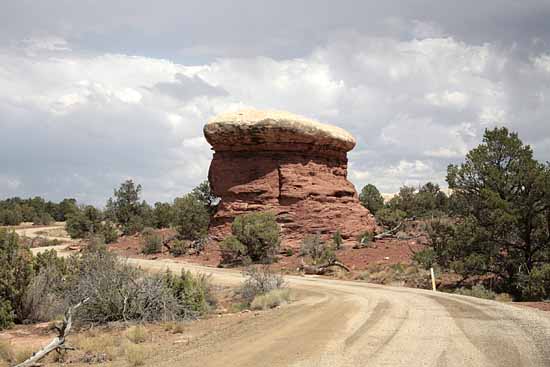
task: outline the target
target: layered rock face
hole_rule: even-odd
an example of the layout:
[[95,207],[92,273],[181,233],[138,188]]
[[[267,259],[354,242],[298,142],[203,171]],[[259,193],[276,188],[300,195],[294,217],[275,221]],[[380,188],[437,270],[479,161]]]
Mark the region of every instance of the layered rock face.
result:
[[220,115],[210,120],[204,128],[205,137],[215,151],[209,172],[209,180],[214,193],[222,199],[209,230],[211,237],[219,240],[231,233],[231,223],[237,215],[266,210],[274,212],[281,227],[284,241],[295,244],[307,234],[321,233],[328,236],[339,229],[344,238],[355,236],[367,230],[373,230],[376,224],[372,215],[360,204],[354,187],[347,179],[347,152],[355,146],[355,139],[343,129],[327,125],[285,112],[246,110]]

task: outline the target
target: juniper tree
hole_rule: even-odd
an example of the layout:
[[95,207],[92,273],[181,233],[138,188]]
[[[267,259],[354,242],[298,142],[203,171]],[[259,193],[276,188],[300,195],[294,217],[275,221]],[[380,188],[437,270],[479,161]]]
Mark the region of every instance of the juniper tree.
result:
[[482,144],[469,152],[463,164],[448,166],[447,180],[450,188],[461,202],[458,225],[451,231],[445,230],[454,246],[443,246],[439,256],[445,255],[445,261],[455,263],[459,268],[461,261],[463,267],[471,269],[473,273],[492,273],[505,280],[508,290],[520,297],[522,285],[533,273],[538,274],[541,268],[550,265],[550,165],[541,163],[534,159],[531,147],[523,144],[516,133],[511,133],[505,128],[496,128],[485,132]]

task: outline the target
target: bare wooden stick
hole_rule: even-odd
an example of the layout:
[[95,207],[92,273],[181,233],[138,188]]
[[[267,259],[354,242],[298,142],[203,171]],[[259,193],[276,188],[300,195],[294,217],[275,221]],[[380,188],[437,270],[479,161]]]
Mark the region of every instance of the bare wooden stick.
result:
[[55,327],[58,331],[58,335],[47,345],[43,348],[36,352],[29,358],[15,367],[27,367],[36,366],[40,360],[47,356],[51,352],[55,350],[59,350],[66,349],[64,350],[74,349],[69,346],[65,345],[67,335],[69,334],[72,327],[72,322],[73,312],[83,304],[87,302],[89,298],[84,299],[84,300],[73,306],[69,307],[64,316],[64,319],[61,327]]

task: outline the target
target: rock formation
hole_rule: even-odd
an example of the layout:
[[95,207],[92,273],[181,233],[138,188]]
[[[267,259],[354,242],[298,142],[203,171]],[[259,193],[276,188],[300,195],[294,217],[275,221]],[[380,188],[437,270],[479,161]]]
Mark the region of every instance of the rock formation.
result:
[[205,137],[215,151],[209,172],[209,180],[214,193],[222,199],[213,218],[209,232],[212,237],[219,240],[230,234],[231,221],[238,215],[251,212],[268,210],[274,212],[282,229],[283,239],[290,243],[295,243],[307,234],[320,233],[327,236],[339,230],[345,239],[375,228],[375,220],[368,210],[360,204],[354,187],[347,179],[347,154],[355,145],[355,139],[343,129],[311,120],[285,112],[249,110],[222,114],[210,120],[204,128]]

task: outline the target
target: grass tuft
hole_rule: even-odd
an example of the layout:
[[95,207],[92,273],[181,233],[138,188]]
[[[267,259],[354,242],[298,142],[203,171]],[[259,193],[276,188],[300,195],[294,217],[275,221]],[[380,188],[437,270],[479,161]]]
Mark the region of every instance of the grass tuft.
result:
[[276,307],[283,304],[290,302],[290,290],[285,288],[282,289],[275,289],[265,294],[259,295],[255,297],[251,304],[251,309],[256,310],[264,310]]
[[36,350],[28,347],[22,347],[24,348],[19,348],[15,349],[14,355],[15,359],[14,357],[15,364],[19,364],[23,362],[32,356],[35,351]]
[[137,344],[145,342],[148,338],[149,334],[147,330],[144,326],[140,325],[134,325],[136,326],[132,326],[127,330],[126,335],[127,337],[132,343]]
[[151,355],[151,350],[147,347],[140,345],[130,343],[126,347],[125,352],[126,358],[130,366],[144,366],[145,362]]
[[0,360],[1,362],[5,362],[6,366],[9,363],[13,362],[15,359],[14,351],[11,345],[8,341],[2,340],[0,340]]
[[119,348],[121,345],[121,341],[120,337],[116,337],[108,334],[103,335],[95,331],[84,334],[81,334],[71,337],[71,342],[77,349],[90,354],[96,355],[104,353],[108,361],[109,360],[113,360],[119,353]]

